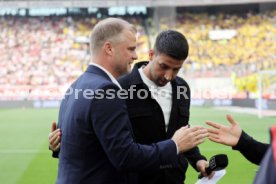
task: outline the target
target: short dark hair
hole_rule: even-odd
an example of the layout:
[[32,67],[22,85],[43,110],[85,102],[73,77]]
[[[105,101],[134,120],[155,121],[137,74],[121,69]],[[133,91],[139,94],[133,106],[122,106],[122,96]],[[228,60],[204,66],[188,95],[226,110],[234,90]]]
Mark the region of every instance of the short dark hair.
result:
[[154,46],[154,50],[156,53],[157,54],[164,54],[169,56],[175,59],[180,60],[184,60],[187,58],[189,50],[189,46],[187,41],[184,35],[181,33],[177,31],[171,30],[166,30],[168,31],[163,31],[159,33],[156,39]]

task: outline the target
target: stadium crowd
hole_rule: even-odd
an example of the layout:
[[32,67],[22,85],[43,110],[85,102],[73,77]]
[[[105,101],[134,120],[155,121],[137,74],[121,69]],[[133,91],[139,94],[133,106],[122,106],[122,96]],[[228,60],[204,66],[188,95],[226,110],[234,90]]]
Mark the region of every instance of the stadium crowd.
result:
[[[221,71],[220,74],[225,73],[225,71],[235,71],[240,76],[255,72],[259,70],[276,67],[275,53],[276,49],[275,41],[276,29],[276,11],[259,14],[254,14],[248,13],[245,15],[230,15],[222,14],[209,16],[206,14],[183,14],[178,17],[177,28],[186,34],[190,41],[190,47],[191,45],[189,61],[190,65],[185,65],[187,68],[187,72],[190,69],[198,70],[203,72],[209,70],[213,71],[217,68]],[[210,38],[210,30],[233,30],[237,33],[231,38],[219,39],[215,40]]]
[[[71,83],[86,67],[89,61],[89,49],[88,42],[90,30],[99,19],[88,17],[53,16],[49,17],[34,17],[2,16],[0,19],[0,89],[0,94],[14,93],[14,98],[18,93],[17,89],[21,87],[29,91],[37,91],[38,94],[47,87],[57,89],[57,94],[61,87]],[[276,46],[275,42],[276,28],[276,11],[259,14],[248,13],[245,15],[229,15],[225,14],[211,15],[204,14],[182,13],[177,15],[176,29],[185,34],[189,41],[190,47],[189,57],[184,65],[184,70],[187,74],[192,72],[194,77],[223,76],[229,77],[235,73],[235,80],[251,75],[260,70],[267,69],[276,68]],[[135,17],[128,20],[137,26],[139,36],[137,49],[139,58],[138,60],[147,60],[147,52],[151,44],[149,39],[153,35],[148,35],[146,30],[151,28],[143,27],[142,19]],[[235,34],[228,38],[224,37],[217,39],[211,37],[210,32],[219,30],[233,30]],[[167,24],[162,24],[160,29],[168,29]],[[27,99],[40,98],[39,95],[35,97],[26,97]],[[240,84],[236,80],[234,84]],[[244,89],[240,86],[236,87],[240,89]]]

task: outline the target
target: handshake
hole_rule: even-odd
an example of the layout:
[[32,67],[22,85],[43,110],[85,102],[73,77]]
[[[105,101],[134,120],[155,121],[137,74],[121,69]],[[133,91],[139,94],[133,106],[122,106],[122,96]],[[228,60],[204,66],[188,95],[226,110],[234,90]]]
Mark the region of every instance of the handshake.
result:
[[179,152],[184,152],[204,142],[204,141],[207,136],[209,140],[213,142],[218,143],[232,147],[237,145],[242,133],[242,130],[239,124],[233,119],[231,115],[227,115],[226,118],[230,124],[230,126],[228,126],[208,121],[207,120],[206,124],[213,128],[206,128],[198,126],[192,127],[193,128],[184,127],[177,130],[172,138],[178,146]]

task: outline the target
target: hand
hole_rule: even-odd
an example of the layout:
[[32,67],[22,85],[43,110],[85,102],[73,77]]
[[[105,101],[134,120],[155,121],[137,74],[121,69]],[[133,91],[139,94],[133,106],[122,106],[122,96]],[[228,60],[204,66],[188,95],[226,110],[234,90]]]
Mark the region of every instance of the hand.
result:
[[204,142],[205,139],[208,135],[208,130],[200,126],[196,126],[189,128],[188,129],[188,125],[177,130],[173,136],[172,139],[176,144],[179,151],[179,152],[183,152],[187,151]]
[[56,122],[53,122],[52,125],[51,130],[51,134],[50,132],[48,137],[49,143],[49,149],[53,151],[58,151],[60,147],[61,136],[61,132],[59,128],[58,130],[57,127]]
[[232,117],[231,115],[226,115],[227,119],[230,123],[231,125],[228,127],[224,125],[217,124],[213,122],[206,122],[207,124],[216,129],[208,129],[209,135],[208,139],[214,142],[219,143],[230,146],[236,146],[240,138],[242,131],[242,130],[239,125]]
[[208,161],[204,160],[198,160],[196,164],[196,166],[199,171],[202,175],[206,177],[208,176],[209,180],[210,179],[214,176],[215,172],[213,171],[208,175],[205,170],[205,167],[206,169],[209,165]]

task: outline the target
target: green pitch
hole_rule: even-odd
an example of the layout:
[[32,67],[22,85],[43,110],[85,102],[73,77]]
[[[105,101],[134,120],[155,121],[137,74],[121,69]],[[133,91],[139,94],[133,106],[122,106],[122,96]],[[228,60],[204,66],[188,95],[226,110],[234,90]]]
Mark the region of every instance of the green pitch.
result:
[[[51,153],[47,148],[48,135],[52,121],[57,119],[58,109],[0,109],[0,184],[48,184],[55,183],[57,172],[57,165],[58,163],[56,159],[51,158]],[[206,141],[200,148],[202,153],[209,158],[216,154],[223,153],[227,153],[230,162],[227,168],[227,173],[218,184],[230,184],[237,183],[248,184],[252,183],[253,179],[258,167],[250,163],[246,160],[237,152],[231,150],[231,148]],[[276,123],[275,118],[265,118],[260,120],[256,116],[231,113],[237,121],[241,124],[242,128],[257,139],[265,142],[269,141],[268,127]],[[190,123],[193,125],[199,125],[204,124],[205,120],[209,120],[226,123],[225,117],[226,111],[218,111],[208,108],[192,108],[191,113],[191,119]],[[198,175],[190,166],[186,178],[186,184],[194,184]]]

